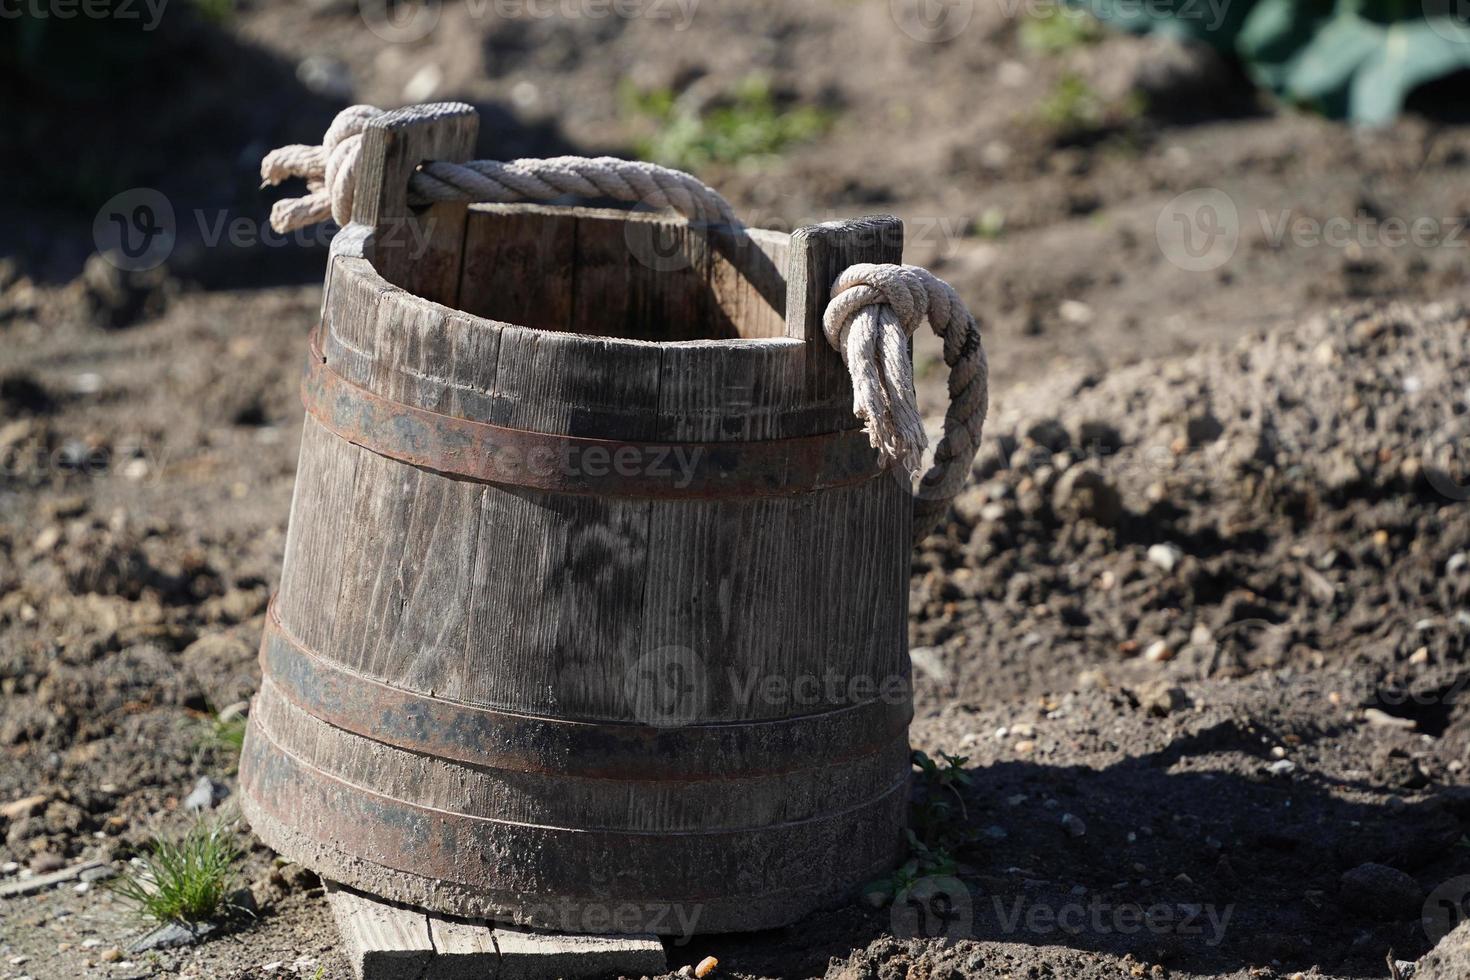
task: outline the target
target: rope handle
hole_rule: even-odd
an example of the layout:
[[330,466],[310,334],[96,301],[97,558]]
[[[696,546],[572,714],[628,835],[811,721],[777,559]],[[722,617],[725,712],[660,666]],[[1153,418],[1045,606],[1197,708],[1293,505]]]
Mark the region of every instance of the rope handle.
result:
[[[842,356],[852,377],[854,412],[886,464],[898,466],[916,484],[914,522],[916,544],[936,526],[963,487],[978,448],[988,405],[988,367],[978,324],[951,286],[920,267],[894,264],[856,264],[839,275],[822,322],[826,339]],[[690,174],[648,163],[608,157],[560,157],[509,161],[425,162],[410,177],[408,200],[413,206],[444,202],[510,203],[567,196],[600,197],[676,211],[693,224],[723,226],[738,232],[745,228],[723,196]],[[361,104],[339,112],[319,145],[289,145],[269,152],[261,163],[263,186],[276,185],[293,176],[306,179],[308,195],[277,201],[271,212],[271,225],[279,234],[331,219],[344,227],[350,222],[364,129],[384,111]],[[929,442],[917,404],[907,340],[927,321],[943,342],[950,401],[932,463],[925,470],[922,459]]]

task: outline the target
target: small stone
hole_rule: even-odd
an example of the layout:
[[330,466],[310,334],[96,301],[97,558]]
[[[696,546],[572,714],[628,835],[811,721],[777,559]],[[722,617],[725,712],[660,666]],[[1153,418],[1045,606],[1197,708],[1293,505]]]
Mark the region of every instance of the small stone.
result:
[[15,800],[0,806],[0,818],[4,818],[10,821],[14,821],[41,814],[50,798],[42,793]]
[[1283,759],[1287,757],[1287,750],[1282,746],[1273,746],[1271,750],[1271,755],[1273,759]]
[[1283,759],[1274,762],[1266,767],[1267,771],[1270,775],[1279,777],[1288,775],[1296,770],[1296,764],[1292,761],[1287,759]]
[[1401,921],[1417,917],[1423,909],[1424,893],[1412,877],[1396,868],[1369,862],[1361,865],[1343,874],[1340,880],[1340,895],[1346,906],[1369,917]]
[[1184,552],[1176,545],[1169,543],[1160,543],[1151,546],[1146,553],[1147,560],[1161,569],[1166,573],[1172,572],[1177,566],[1184,556]]
[[157,927],[130,945],[129,952],[135,954],[157,949],[174,948],[193,944],[214,932],[219,927],[211,922],[187,923],[173,921]]
[[29,957],[25,955],[18,955],[9,958],[8,963],[12,966],[20,966],[29,961]]
[[1078,325],[1086,325],[1094,320],[1094,312],[1091,306],[1083,302],[1071,299],[1060,302],[1058,310],[1059,316],[1066,322]]
[[1451,576],[1456,575],[1466,570],[1470,565],[1470,556],[1463,552],[1452,555],[1446,562],[1445,567],[1445,574]]
[[1087,827],[1085,822],[1080,818],[1070,813],[1065,813],[1061,819],[1061,824],[1068,835],[1074,838],[1082,838],[1087,832]]
[[1139,707],[1148,714],[1157,717],[1166,717],[1175,712],[1188,707],[1190,702],[1186,692],[1180,687],[1160,681],[1143,687],[1138,693]]
[[296,70],[297,78],[306,89],[319,96],[341,100],[349,100],[353,97],[354,87],[351,72],[347,64],[337,59],[323,55],[311,55],[301,61]]
[[109,963],[115,963],[123,960],[123,952],[119,947],[113,946],[99,954],[99,959],[104,962]]
[[18,862],[12,861],[8,861],[0,865],[0,874],[7,875],[12,875],[19,871],[21,866]]
[[33,872],[39,875],[57,871],[65,866],[65,860],[59,855],[47,852],[39,855],[31,861],[30,867]]
[[1143,656],[1146,661],[1154,663],[1163,663],[1173,659],[1175,652],[1165,640],[1156,640],[1146,648]]
[[1393,728],[1403,730],[1412,730],[1417,727],[1417,723],[1414,719],[1395,716],[1376,708],[1370,707],[1363,710],[1364,720],[1371,726],[1376,727]]
[[439,91],[444,79],[443,69],[435,62],[429,62],[420,68],[405,85],[403,91],[403,102],[410,104],[429,101]]
[[1412,653],[1409,658],[1409,664],[1422,665],[1428,663],[1430,658],[1429,651],[1427,646],[1421,646]]
[[37,536],[33,543],[33,550],[39,554],[48,553],[58,544],[62,536],[62,531],[60,527],[55,525],[50,525],[42,530]]
[[696,978],[703,978],[709,975],[718,965],[718,959],[712,956],[707,956],[695,967],[694,974]]
[[1017,754],[1024,755],[1032,754],[1036,748],[1036,742],[1032,740],[1022,740],[1015,743],[1015,750]]
[[195,812],[211,809],[229,796],[229,788],[207,776],[200,776],[192,790],[184,800],[182,805],[186,811]]

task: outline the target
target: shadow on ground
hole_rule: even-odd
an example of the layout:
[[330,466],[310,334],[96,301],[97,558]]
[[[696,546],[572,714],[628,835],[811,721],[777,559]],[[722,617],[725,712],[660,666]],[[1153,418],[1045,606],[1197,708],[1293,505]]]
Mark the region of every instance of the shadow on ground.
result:
[[[1470,793],[1448,789],[1411,804],[1385,788],[1331,781],[1300,773],[1270,774],[1270,733],[1228,721],[1178,739],[1164,749],[1102,769],[1009,762],[968,770],[973,785],[964,792],[966,818],[981,842],[963,854],[957,875],[921,879],[887,909],[850,908],[808,919],[784,930],[699,944],[770,976],[822,975],[828,957],[845,958],[883,936],[1059,948],[1124,956],[1196,975],[1231,975],[1273,963],[1283,971],[1319,968],[1339,977],[1383,977],[1387,952],[1405,960],[1423,956],[1456,922],[1437,887],[1458,880],[1464,892],[1449,903],[1470,901]],[[1349,885],[1342,876],[1369,862],[1405,871]],[[802,935],[805,959],[790,960],[792,934]],[[1240,757],[1259,757],[1256,772],[1241,772]],[[1317,740],[1330,741],[1338,733],[1322,731]]]

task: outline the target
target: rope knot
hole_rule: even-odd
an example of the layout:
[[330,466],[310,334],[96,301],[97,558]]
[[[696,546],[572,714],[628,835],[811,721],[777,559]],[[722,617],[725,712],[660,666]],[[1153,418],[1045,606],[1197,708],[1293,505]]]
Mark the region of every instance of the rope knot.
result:
[[363,133],[372,120],[384,114],[382,110],[369,105],[354,105],[338,113],[325,134],[321,145],[289,145],[273,150],[261,162],[262,186],[275,186],[292,177],[305,178],[309,193],[303,197],[280,200],[273,206],[270,220],[273,228],[280,234],[331,219],[344,226],[351,220],[356,174]]
[[[849,267],[836,281],[822,324],[830,344],[843,355],[853,381],[854,413],[863,421],[872,445],[919,482],[917,511],[921,526],[936,518],[962,485],[980,436],[988,402],[987,367],[978,325],[949,285],[920,267],[894,264],[859,264]],[[922,456],[929,443],[918,408],[907,341],[926,320],[944,343],[944,357],[948,367],[951,402],[932,469],[924,473]]]

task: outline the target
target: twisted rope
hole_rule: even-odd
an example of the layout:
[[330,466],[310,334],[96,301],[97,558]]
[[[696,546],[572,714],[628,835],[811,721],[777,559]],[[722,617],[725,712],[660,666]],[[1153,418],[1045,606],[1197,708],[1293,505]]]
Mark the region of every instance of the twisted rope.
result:
[[[919,482],[915,494],[915,539],[922,539],[939,522],[964,484],[978,446],[988,403],[988,369],[978,324],[949,285],[921,268],[901,265],[858,264],[847,269],[834,284],[823,326],[828,342],[841,353],[853,379],[853,409],[882,458]],[[610,158],[557,157],[548,159],[425,163],[409,178],[408,201],[414,205],[453,201],[504,203],[566,196],[601,197],[676,211],[693,224],[744,229],[729,203],[717,192],[689,174],[648,163]],[[269,152],[260,165],[264,185],[276,185],[293,176],[306,179],[308,195],[279,201],[272,208],[270,223],[279,234],[331,219],[344,226],[350,222],[363,132],[383,111],[359,104],[339,112],[319,145],[289,145]],[[926,320],[943,342],[951,396],[941,439],[926,472],[921,458],[929,443],[917,405],[907,341]]]

